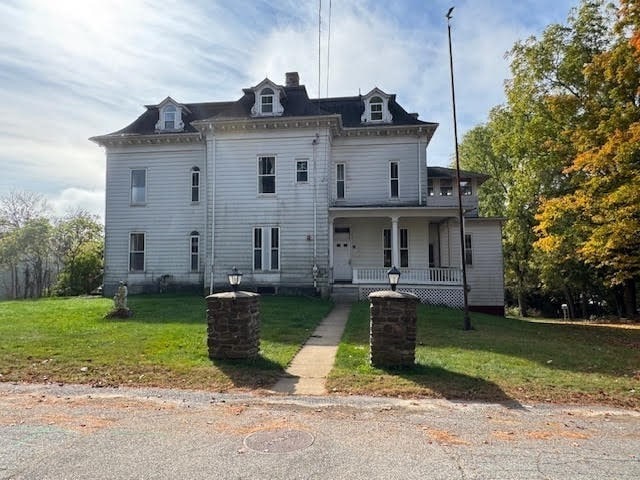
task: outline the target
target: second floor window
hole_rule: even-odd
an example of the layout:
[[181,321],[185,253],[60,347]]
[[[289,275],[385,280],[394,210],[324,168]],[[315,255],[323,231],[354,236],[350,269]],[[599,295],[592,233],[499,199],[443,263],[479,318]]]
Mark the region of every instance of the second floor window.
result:
[[460,183],[461,195],[466,196],[471,196],[472,194],[472,186],[471,179],[467,178],[461,178]]
[[146,169],[137,169],[135,170],[131,170],[131,187],[130,200],[131,204],[144,204],[146,201]]
[[429,178],[427,181],[427,195],[430,196],[434,196],[434,192],[433,179]]
[[452,196],[453,194],[453,183],[451,179],[440,179],[440,196]]
[[198,167],[193,167],[191,171],[191,202],[199,202],[200,198],[199,191],[200,193],[200,171]]
[[336,195],[337,199],[345,199],[345,164],[336,164]]
[[398,198],[399,194],[399,171],[398,162],[392,161],[394,162],[390,162],[390,170],[389,174],[390,182],[389,189],[390,187],[390,198]]
[[296,160],[296,182],[301,183],[308,181],[308,160]]
[[258,157],[258,194],[276,194],[276,180],[275,157],[271,156]]

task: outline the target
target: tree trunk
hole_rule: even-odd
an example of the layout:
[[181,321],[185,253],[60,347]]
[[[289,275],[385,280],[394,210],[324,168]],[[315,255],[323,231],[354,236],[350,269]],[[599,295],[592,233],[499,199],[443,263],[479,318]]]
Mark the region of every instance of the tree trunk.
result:
[[626,281],[624,285],[624,291],[623,295],[624,301],[624,315],[629,318],[636,319],[638,318],[637,312],[636,291],[636,287],[635,280],[631,279]]
[[525,296],[520,290],[517,295],[517,299],[518,303],[519,313],[521,317],[526,317],[528,312],[527,310],[528,310],[526,301]]

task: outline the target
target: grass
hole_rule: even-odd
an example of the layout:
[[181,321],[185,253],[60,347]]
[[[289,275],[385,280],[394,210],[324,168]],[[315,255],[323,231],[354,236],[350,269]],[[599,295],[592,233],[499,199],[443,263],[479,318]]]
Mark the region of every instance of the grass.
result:
[[473,332],[462,332],[462,312],[444,308],[419,306],[416,367],[401,370],[384,370],[369,366],[369,321],[368,304],[354,304],[327,386],[329,390],[341,393],[497,401],[542,401],[576,403],[592,403],[640,408],[640,329],[631,327],[540,323],[472,313]]
[[261,297],[261,355],[257,360],[236,362],[210,361],[206,344],[206,305],[203,297],[182,295],[143,295],[129,297],[129,305],[135,316],[125,320],[108,320],[103,317],[113,307],[110,299],[82,297],[0,302],[0,381],[87,383],[97,386],[136,385],[210,389],[220,391],[236,388],[258,388],[274,382],[331,307],[329,301],[313,298],[291,297]]

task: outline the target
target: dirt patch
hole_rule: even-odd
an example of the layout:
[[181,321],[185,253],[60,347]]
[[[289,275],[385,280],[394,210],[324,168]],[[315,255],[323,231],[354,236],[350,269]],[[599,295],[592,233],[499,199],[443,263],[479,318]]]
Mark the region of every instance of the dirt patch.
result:
[[434,442],[444,445],[457,445],[455,446],[471,445],[465,440],[460,438],[460,437],[453,433],[443,430],[436,429],[423,427],[423,429],[430,439]]

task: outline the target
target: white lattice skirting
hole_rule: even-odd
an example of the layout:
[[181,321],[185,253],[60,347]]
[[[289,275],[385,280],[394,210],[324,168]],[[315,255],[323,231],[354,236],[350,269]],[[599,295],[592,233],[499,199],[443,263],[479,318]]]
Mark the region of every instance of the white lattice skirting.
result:
[[[412,293],[418,297],[422,303],[433,305],[440,305],[455,308],[463,308],[463,294],[462,287],[457,288],[453,287],[404,287],[398,289],[404,292]],[[359,287],[359,296],[360,300],[367,300],[369,294],[375,291],[381,290],[380,286],[376,287]]]

